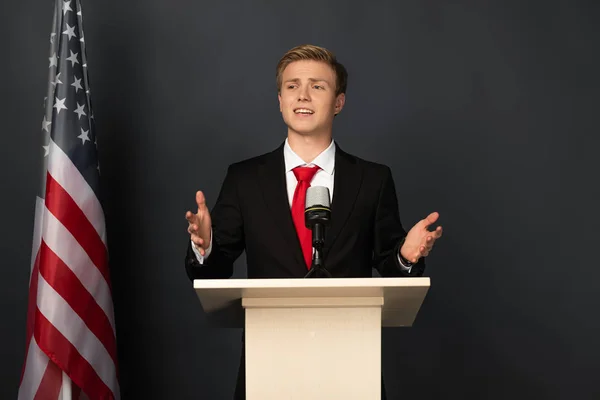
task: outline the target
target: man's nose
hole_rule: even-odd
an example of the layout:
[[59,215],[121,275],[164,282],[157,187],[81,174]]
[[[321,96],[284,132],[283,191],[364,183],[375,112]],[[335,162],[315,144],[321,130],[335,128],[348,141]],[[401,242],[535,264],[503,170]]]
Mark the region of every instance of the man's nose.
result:
[[304,88],[300,90],[298,100],[301,101],[310,101],[310,96],[309,92],[308,87],[304,87]]

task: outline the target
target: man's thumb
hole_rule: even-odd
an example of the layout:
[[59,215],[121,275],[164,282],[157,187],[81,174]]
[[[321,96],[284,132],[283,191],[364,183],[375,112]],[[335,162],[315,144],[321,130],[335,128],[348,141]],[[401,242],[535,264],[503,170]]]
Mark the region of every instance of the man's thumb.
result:
[[429,226],[437,221],[439,217],[439,213],[435,212],[432,212],[434,213],[430,213],[424,220],[423,219],[425,227],[428,228]]
[[202,208],[206,206],[206,200],[204,195],[202,191],[197,191],[196,196],[196,201],[199,209]]

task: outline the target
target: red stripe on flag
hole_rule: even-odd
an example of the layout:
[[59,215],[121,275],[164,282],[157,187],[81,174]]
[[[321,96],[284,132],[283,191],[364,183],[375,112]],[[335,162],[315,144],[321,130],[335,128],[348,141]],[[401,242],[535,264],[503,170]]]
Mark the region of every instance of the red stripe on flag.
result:
[[65,227],[76,239],[102,274],[110,288],[111,287],[107,264],[107,251],[105,246],[95,229],[86,216],[72,198],[56,180],[47,172],[46,192],[45,203],[47,208]]
[[50,323],[38,309],[36,309],[36,317],[34,335],[39,346],[49,357],[53,361],[63,370],[67,373],[73,382],[86,393],[90,394],[91,398],[115,400],[115,396],[107,385],[103,382],[94,369],[69,341]]
[[40,252],[41,256],[40,269],[40,273],[48,283],[71,307],[85,323],[92,333],[97,337],[107,350],[116,366],[117,362],[116,349],[116,340],[109,319],[77,277],[69,267],[42,241]]
[[72,399],[76,400],[80,399],[81,394],[81,390],[73,381],[72,388]]
[[41,382],[37,390],[35,395],[34,400],[55,400],[57,399],[61,389],[63,377],[62,376],[62,371],[57,365],[50,361],[48,362]]
[[[27,360],[30,344],[34,328],[35,314],[37,306],[38,279],[39,273],[40,251],[38,250],[30,279],[28,302],[28,306],[26,326],[26,343],[25,360]],[[24,362],[21,373],[20,383],[21,385],[26,368],[26,364]]]

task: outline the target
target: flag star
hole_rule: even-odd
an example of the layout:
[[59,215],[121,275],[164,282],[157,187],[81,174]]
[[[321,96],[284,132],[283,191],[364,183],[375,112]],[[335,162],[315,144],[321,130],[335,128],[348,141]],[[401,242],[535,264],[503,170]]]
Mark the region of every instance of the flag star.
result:
[[87,68],[87,63],[83,64],[83,67],[86,68]]
[[78,17],[79,16],[82,16],[82,14],[81,10],[77,12]]
[[61,73],[58,73],[55,78],[55,81],[53,81],[50,83],[54,86],[56,86],[57,84],[61,84],[64,82],[60,81],[59,76],[60,78]]
[[85,43],[84,37],[81,37],[80,41],[81,43]]
[[82,115],[87,116],[87,115],[84,111],[85,104],[80,106],[78,102],[77,105],[78,106],[76,110],[73,111],[78,114],[80,120]]
[[70,49],[71,56],[66,59],[67,60],[72,62],[72,66],[73,68],[75,63],[79,63],[78,58],[77,60],[78,53],[73,53]]
[[49,58],[50,63],[49,68],[53,66],[57,66],[57,58],[56,53],[53,53],[52,57]]
[[77,37],[76,33],[75,32],[75,26],[71,27],[68,23],[66,24],[67,28],[64,32],[61,33],[68,35],[68,39],[71,40],[72,37]]
[[46,132],[50,132],[49,131],[48,127],[50,126],[52,122],[51,121],[47,121],[45,116],[44,116],[42,124],[42,130],[45,130]]
[[45,145],[47,146],[42,146],[44,150],[44,157],[48,156],[49,152],[49,145]]
[[50,43],[54,43],[54,39],[56,35],[56,33],[51,33],[50,42]]
[[90,140],[88,136],[89,130],[88,131],[84,131],[82,127],[81,129],[81,135],[77,136],[82,140],[82,145],[84,145],[86,141],[90,141]]
[[70,85],[76,88],[76,93],[77,93],[79,89],[83,89],[81,85],[81,79],[74,77],[74,82]]
[[71,5],[71,1],[70,0],[68,1],[64,1],[63,4],[63,15],[67,15],[65,14],[69,11],[74,11],[71,8],[70,3]]
[[57,109],[57,115],[59,114],[62,109],[68,110],[68,109],[64,104],[65,100],[66,102],[66,96],[65,98],[61,100],[57,97],[56,98],[55,105],[52,107]]

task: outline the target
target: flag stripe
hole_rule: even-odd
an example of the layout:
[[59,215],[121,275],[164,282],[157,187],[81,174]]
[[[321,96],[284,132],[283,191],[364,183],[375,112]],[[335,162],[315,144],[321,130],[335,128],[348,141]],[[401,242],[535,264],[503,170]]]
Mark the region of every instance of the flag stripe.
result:
[[[25,360],[27,360],[30,347],[30,343],[33,333],[33,328],[34,324],[37,290],[37,280],[39,268],[39,248],[41,241],[43,220],[43,216],[46,210],[44,203],[44,200],[36,196],[35,209],[35,215],[33,236],[29,284],[28,305],[26,328]],[[22,368],[20,383],[21,385],[22,383],[27,366],[27,362],[25,362]]]
[[[31,348],[31,342],[34,326],[37,297],[38,276],[40,257],[38,250],[37,253],[34,264],[30,280],[30,289],[28,297],[28,306],[26,326],[26,353],[25,355],[26,361],[29,357],[29,352]],[[21,377],[21,384],[22,384],[28,363],[27,362],[23,365]]]
[[45,227],[43,235],[43,240],[50,250],[54,253],[69,267],[107,316],[114,332],[115,331],[114,318],[110,289],[104,277],[92,262],[88,255],[81,247],[77,241],[72,235],[47,209],[44,215]]
[[64,371],[61,371],[62,379],[62,383],[59,395],[59,399],[57,400],[71,400],[74,398],[73,395],[73,387],[77,387],[69,377]]
[[[37,304],[39,312],[37,315],[43,315],[48,322],[70,342],[74,350],[85,359],[94,370],[97,375],[111,390],[117,388],[115,365],[107,351],[100,341],[87,327],[82,319],[75,313],[67,302],[40,276],[38,283],[38,299],[45,299]],[[68,352],[61,354],[60,360],[64,362],[69,359],[66,365],[57,362],[67,373],[72,373],[75,368],[69,368],[74,360],[68,358]],[[38,344],[47,354],[58,347],[55,343],[38,340]],[[36,329],[40,321],[36,317]],[[45,346],[46,343],[53,346]]]
[[70,159],[64,152],[54,141],[50,140],[49,144],[48,165],[48,171],[54,178],[69,194],[73,200],[86,216],[105,245],[106,243],[106,232],[105,227],[104,214],[100,203],[94,192],[80,172]]
[[[35,215],[33,237],[31,259],[30,272],[31,274],[34,268],[34,263],[37,258],[39,249],[41,242],[43,222],[43,217],[46,210],[44,199],[36,196],[35,203]],[[30,274],[30,280],[35,276]]]
[[57,365],[52,362],[48,362],[42,380],[40,384],[34,400],[42,400],[57,399],[61,391],[62,383],[63,383],[62,376],[62,371]]
[[90,330],[99,340],[104,346],[115,364],[117,363],[116,350],[116,344],[113,329],[106,315],[93,298],[69,268],[43,241],[40,251],[41,255],[40,274],[53,289],[68,303]]
[[81,394],[81,390],[78,386],[74,385],[73,384],[72,391],[72,399],[76,400],[80,398]]
[[[60,367],[69,374],[74,383],[88,393],[94,393],[94,398],[111,399],[117,398],[112,394],[110,389],[100,378],[94,369],[64,335],[44,316],[39,308],[36,315],[36,328],[35,332],[36,340],[40,341],[40,346],[45,352],[50,354],[57,362]],[[62,365],[59,360],[65,360],[69,366]]]
[[[18,400],[31,400],[33,399],[42,379],[49,360],[47,356],[39,347],[34,337],[29,343],[27,350],[26,359],[23,376],[19,390]],[[34,309],[33,314],[34,318],[37,309]]]
[[97,234],[87,218],[66,191],[56,182],[50,173],[47,174],[46,207],[67,229],[76,239],[79,244],[85,251],[104,277],[105,281],[110,285],[110,280],[108,275],[106,247]]

